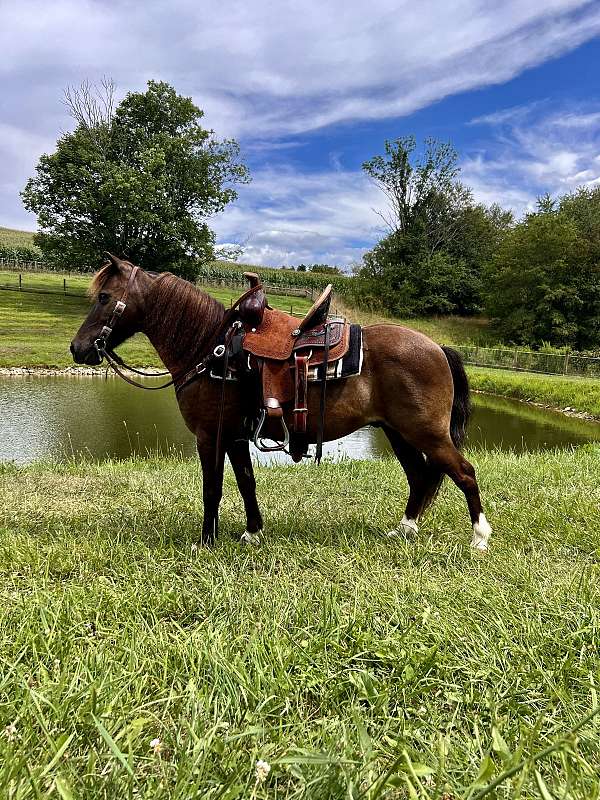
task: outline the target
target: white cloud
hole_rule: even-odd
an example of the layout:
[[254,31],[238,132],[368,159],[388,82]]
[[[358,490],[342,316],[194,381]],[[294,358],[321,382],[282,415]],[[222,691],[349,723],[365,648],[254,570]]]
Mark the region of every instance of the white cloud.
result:
[[220,242],[239,243],[244,249],[242,260],[251,263],[277,266],[319,262],[348,266],[359,261],[362,255],[381,235],[381,219],[375,211],[382,203],[382,195],[363,174],[356,172],[331,171],[307,174],[288,169],[267,169],[256,173],[251,184],[241,188],[238,201],[212,221]]
[[[405,114],[452,93],[508,80],[524,69],[561,54],[600,32],[600,6],[588,0],[548,0],[543,4],[511,0],[483,5],[479,0],[457,0],[451,4],[435,0],[378,0],[366,9],[362,2],[306,0],[300,6],[293,0],[276,3],[206,0],[201,4],[187,0],[155,0],[151,3],[108,4],[99,0],[58,0],[50,4],[41,0],[3,0],[0,73],[11,79],[29,75],[47,85],[58,77],[73,82],[110,73],[123,88],[141,86],[148,77],[163,76],[184,91],[192,92],[221,134],[274,135],[302,132],[345,120],[389,117]],[[54,102],[63,84],[53,85]]]

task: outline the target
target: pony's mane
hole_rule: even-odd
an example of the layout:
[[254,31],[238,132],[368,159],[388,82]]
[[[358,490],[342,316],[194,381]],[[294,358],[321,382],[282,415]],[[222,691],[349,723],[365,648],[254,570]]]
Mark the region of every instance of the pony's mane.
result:
[[200,352],[211,337],[222,320],[225,313],[224,305],[196,287],[191,283],[170,273],[161,273],[155,280],[147,299],[147,326],[161,332],[161,344],[167,347],[171,352],[188,353],[191,357]]

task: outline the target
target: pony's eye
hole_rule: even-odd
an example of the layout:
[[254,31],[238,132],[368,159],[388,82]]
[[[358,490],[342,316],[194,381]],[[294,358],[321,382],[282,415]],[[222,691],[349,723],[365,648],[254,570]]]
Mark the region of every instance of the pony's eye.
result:
[[98,296],[98,300],[100,304],[104,305],[108,303],[110,298],[110,295],[104,292],[101,292]]

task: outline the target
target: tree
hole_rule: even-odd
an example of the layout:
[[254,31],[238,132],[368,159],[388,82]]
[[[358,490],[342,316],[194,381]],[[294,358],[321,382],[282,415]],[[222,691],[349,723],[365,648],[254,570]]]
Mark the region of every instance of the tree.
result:
[[246,167],[240,162],[238,144],[232,140],[219,141],[199,123],[204,113],[188,98],[178,95],[173,87],[163,82],[149,81],[145,92],[131,92],[115,107],[112,84],[106,82],[100,92],[87,85],[66,92],[66,101],[77,127],[58,140],[55,153],[41,156],[34,176],[28,181],[22,194],[25,207],[38,215],[39,232],[35,240],[48,261],[83,268],[94,268],[102,251],[112,251],[148,269],[169,269],[191,277],[197,263],[213,257],[214,235],[205,221],[237,196],[233,184],[249,180]]
[[600,190],[581,189],[554,202],[548,202],[549,198],[541,198],[536,212],[528,215],[506,235],[490,263],[486,280],[487,292],[486,308],[499,332],[509,341],[536,346],[547,342],[554,345],[569,345],[577,350],[600,345]]
[[484,262],[489,258],[502,226],[508,223],[498,208],[490,209],[474,204],[471,191],[458,180],[457,154],[452,145],[427,138],[422,155],[416,154],[416,139],[411,136],[385,142],[385,153],[364,162],[363,168],[382,190],[388,201],[388,209],[382,215],[390,231],[365,257],[359,277],[365,296],[379,299],[388,310],[401,314],[446,313],[474,314],[481,310],[481,274]]
[[472,204],[472,193],[458,181],[459,168],[457,164],[458,155],[451,143],[443,143],[429,137],[425,141],[424,151],[421,156],[416,155],[416,140],[414,136],[405,136],[392,141],[386,140],[384,145],[385,155],[377,155],[363,163],[363,169],[379,187],[387,198],[389,209],[381,214],[391,232],[398,232],[408,237],[419,240],[420,247],[430,255],[445,245],[457,235],[456,224],[457,212]]

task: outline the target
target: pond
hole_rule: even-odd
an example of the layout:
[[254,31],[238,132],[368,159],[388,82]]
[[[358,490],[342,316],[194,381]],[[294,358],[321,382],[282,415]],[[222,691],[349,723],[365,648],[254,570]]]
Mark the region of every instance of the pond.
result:
[[[144,393],[114,378],[24,375],[0,377],[0,460],[23,464],[38,459],[86,455],[97,460],[107,457],[126,458],[132,454],[169,453],[176,452],[188,456],[195,455],[194,441],[178,411],[172,390],[153,393]],[[569,446],[600,440],[600,425],[505,399],[481,395],[474,395],[475,409],[469,431],[467,446],[508,449],[520,451]],[[391,452],[387,439],[380,429],[364,428],[345,438],[325,445],[324,452],[329,457],[367,459],[385,456]],[[263,455],[254,449],[254,456],[261,462],[273,461],[274,454]],[[279,454],[279,458],[291,464],[291,459]]]

